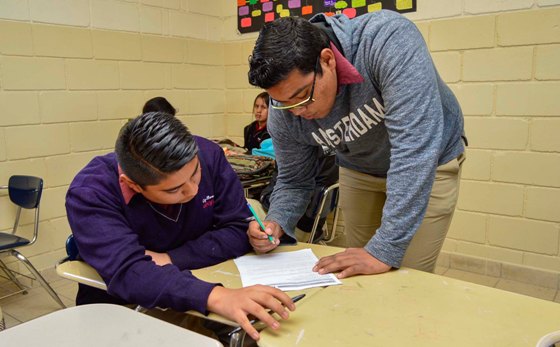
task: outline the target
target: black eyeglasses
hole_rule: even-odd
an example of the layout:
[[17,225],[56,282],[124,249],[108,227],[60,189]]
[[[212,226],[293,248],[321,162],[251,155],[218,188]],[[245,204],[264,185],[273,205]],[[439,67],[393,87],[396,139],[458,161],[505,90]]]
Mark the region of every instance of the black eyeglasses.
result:
[[[309,97],[308,97],[304,100],[295,104],[290,105],[286,105],[272,99],[271,106],[273,109],[282,110],[287,110],[302,107],[304,107],[316,101],[313,97],[316,79],[317,72],[320,62],[320,55],[317,59],[316,64],[314,70],[314,75],[313,79],[312,86]],[[274,104],[277,103],[277,105]]]

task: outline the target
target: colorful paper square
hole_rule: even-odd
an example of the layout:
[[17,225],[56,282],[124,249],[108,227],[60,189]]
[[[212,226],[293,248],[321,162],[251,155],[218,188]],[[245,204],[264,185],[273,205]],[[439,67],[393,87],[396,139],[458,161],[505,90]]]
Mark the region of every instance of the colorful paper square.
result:
[[252,23],[252,18],[248,17],[246,18],[242,18],[240,24],[241,22],[241,27],[244,28],[251,27]]
[[412,0],[396,0],[396,6],[397,10],[405,10],[410,9],[413,7]]
[[303,6],[302,9],[302,15],[308,15],[313,13],[313,6],[309,5],[310,6]]
[[264,21],[266,22],[270,22],[274,20],[275,18],[275,13],[273,12],[268,12],[270,13],[265,13]]
[[348,17],[348,18],[352,18],[356,17],[356,9],[352,8],[347,8],[343,10],[342,13]]
[[241,6],[243,7],[239,7],[238,10],[239,16],[245,16],[249,14],[249,6]]
[[262,4],[262,8],[263,12],[269,12],[273,10],[273,8],[274,4],[271,2],[267,2]]
[[295,8],[300,8],[301,6],[301,0],[289,0],[288,3],[288,8],[292,9]]

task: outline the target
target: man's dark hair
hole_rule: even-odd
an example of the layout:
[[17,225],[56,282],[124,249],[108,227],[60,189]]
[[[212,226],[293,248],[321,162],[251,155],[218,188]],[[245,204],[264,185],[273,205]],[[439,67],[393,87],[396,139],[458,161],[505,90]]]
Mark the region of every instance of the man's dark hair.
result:
[[143,108],[142,113],[155,112],[164,112],[172,115],[176,115],[176,109],[170,104],[166,98],[162,97],[154,97],[146,102]]
[[198,152],[198,147],[193,136],[181,121],[168,113],[158,112],[148,112],[135,118],[123,126],[117,139],[115,149],[120,167],[130,179],[142,187],[157,184],[169,174],[177,171],[193,159]]
[[[298,17],[282,17],[263,26],[256,41],[252,54],[249,58],[250,69],[248,74],[249,84],[265,89],[272,87],[286,78],[292,70],[298,69],[303,73],[308,73],[314,71],[318,57],[323,49],[329,47],[329,40],[327,34],[304,18]],[[318,66],[318,75],[322,73],[321,67]]]

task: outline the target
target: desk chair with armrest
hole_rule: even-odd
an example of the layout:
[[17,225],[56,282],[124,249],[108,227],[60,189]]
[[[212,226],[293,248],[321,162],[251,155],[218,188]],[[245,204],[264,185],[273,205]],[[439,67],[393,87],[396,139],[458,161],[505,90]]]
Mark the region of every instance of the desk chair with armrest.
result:
[[66,247],[67,257],[58,262],[56,266],[56,271],[58,275],[64,278],[105,291],[107,290],[107,286],[102,278],[95,269],[85,262],[79,259],[79,252],[72,234],[66,239]]
[[[14,225],[11,232],[0,232],[0,255],[11,255],[24,264],[30,273],[30,275],[20,273],[10,268],[0,258],[0,268],[7,277],[10,280],[20,289],[3,297],[15,295],[19,293],[27,294],[28,288],[22,284],[16,276],[22,276],[33,280],[37,280],[48,293],[62,308],[67,308],[56,293],[34,266],[26,257],[17,250],[17,248],[33,245],[36,241],[38,237],[39,223],[39,208],[42,194],[43,184],[43,180],[38,177],[18,175],[14,175],[9,178],[9,182],[7,186],[0,186],[0,189],[8,189],[10,201],[17,206]],[[33,234],[31,239],[26,238],[18,235],[17,232],[20,222],[21,213],[22,209],[34,210]]]
[[[70,234],[67,239],[65,247],[66,247],[67,256],[56,264],[56,271],[58,275],[64,278],[89,286],[105,291],[107,291],[107,285],[97,271],[91,266],[79,258],[79,253],[73,234]],[[142,306],[138,305],[133,309],[138,312],[146,311]]]
[[[97,271],[91,266],[79,258],[79,252],[72,233],[70,234],[66,241],[66,248],[67,256],[56,264],[56,271],[58,275],[64,278],[89,286],[105,291],[107,291],[107,285]],[[140,312],[145,310],[142,306],[137,305],[134,310]]]
[[[107,289],[107,285],[97,271],[88,264],[79,258],[79,252],[76,243],[72,234],[70,234],[66,242],[66,248],[67,256],[56,264],[56,271],[59,276],[89,286],[106,291]],[[229,345],[231,347],[239,347],[243,346],[245,334],[246,332],[242,331],[233,335],[232,336]],[[202,318],[205,318],[205,316],[194,311],[190,311],[186,313]],[[145,310],[142,306],[138,305],[135,309],[135,311],[144,312]]]

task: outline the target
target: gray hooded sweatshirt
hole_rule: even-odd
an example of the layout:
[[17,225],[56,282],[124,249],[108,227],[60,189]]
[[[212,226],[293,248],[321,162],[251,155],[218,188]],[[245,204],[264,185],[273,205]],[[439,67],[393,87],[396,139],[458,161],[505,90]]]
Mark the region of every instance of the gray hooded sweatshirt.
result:
[[279,169],[278,179],[272,198],[267,220],[276,221],[290,237],[294,238],[294,227],[306,207],[313,189],[316,170],[315,159],[322,146],[334,148],[339,166],[363,173],[387,178],[387,195],[380,227],[364,248],[373,256],[392,267],[399,267],[409,244],[425,214],[437,166],[447,163],[465,151],[461,138],[463,133],[463,119],[460,107],[454,95],[438,75],[423,38],[414,24],[404,17],[392,11],[380,11],[350,19],[343,15],[328,17],[320,14],[312,18],[311,22],[327,22],[332,28],[341,45],[342,53],[364,78],[364,82],[340,86],[332,110],[325,118],[309,120],[295,116],[289,112],[269,109],[268,129],[272,137]]

